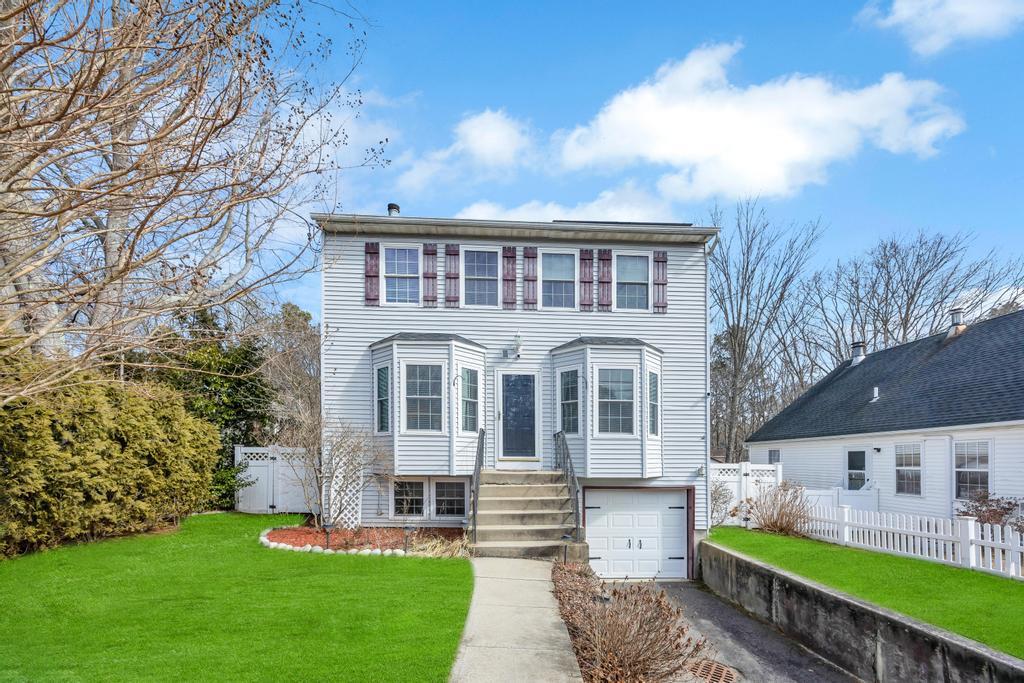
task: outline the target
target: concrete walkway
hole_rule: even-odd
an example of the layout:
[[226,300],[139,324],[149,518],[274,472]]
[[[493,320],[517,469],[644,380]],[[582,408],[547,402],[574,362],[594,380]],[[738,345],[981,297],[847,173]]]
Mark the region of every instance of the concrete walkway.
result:
[[857,679],[797,644],[772,627],[757,620],[714,595],[697,582],[661,584],[672,600],[682,608],[684,617],[699,634],[707,638],[709,647],[701,656],[723,663],[737,670],[745,680],[769,683],[851,683]]
[[581,677],[569,637],[552,594],[551,563],[542,561],[498,558],[473,558],[475,584],[467,622],[450,679],[453,683],[485,681],[489,683],[548,681],[580,681]]

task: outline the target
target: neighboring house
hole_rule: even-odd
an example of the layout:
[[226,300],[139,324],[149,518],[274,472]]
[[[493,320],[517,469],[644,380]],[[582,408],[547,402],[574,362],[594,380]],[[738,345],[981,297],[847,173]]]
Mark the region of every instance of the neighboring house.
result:
[[576,527],[563,475],[556,473],[555,434],[562,432],[582,491],[583,523],[593,566],[606,577],[691,577],[694,544],[707,530],[708,412],[706,249],[717,230],[693,225],[557,221],[549,223],[346,215],[315,215],[324,232],[322,398],[328,416],[373,429],[393,452],[394,481],[385,486],[369,486],[362,495],[360,518],[362,525],[472,526],[473,475],[481,432],[482,473],[476,554],[557,556]]
[[754,433],[747,441],[751,463],[783,462],[783,477],[811,488],[840,487],[850,491],[877,488],[878,511],[942,517],[957,514],[960,502],[983,490],[998,496],[1024,496],[1024,312],[1013,313],[963,326],[961,313],[954,310],[949,331],[867,355],[861,342],[853,345],[853,356]]

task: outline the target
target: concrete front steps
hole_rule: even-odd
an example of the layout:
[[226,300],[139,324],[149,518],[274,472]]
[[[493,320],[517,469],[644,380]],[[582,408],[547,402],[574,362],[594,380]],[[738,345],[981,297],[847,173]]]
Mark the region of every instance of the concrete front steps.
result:
[[477,542],[470,547],[474,555],[484,557],[551,559],[566,557],[571,561],[587,561],[587,544],[567,541],[563,537],[574,534],[575,526],[569,494],[560,471],[505,471],[485,470],[481,472],[477,520]]

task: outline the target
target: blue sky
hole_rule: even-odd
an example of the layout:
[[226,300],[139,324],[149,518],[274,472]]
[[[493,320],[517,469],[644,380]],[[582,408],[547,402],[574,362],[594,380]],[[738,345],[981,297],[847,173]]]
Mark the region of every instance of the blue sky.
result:
[[[338,179],[342,211],[381,214],[389,201],[399,202],[405,215],[705,221],[710,207],[757,194],[777,222],[821,220],[827,229],[817,251],[820,265],[862,250],[881,236],[917,230],[974,232],[978,254],[994,249],[1020,254],[1024,233],[1024,133],[1020,124],[1024,107],[1024,0],[888,0],[876,3],[563,3],[377,2],[357,5],[370,20],[365,60],[353,81],[367,101],[350,128],[353,149],[388,136],[387,169],[345,171]],[[311,310],[319,309],[315,281],[284,291]],[[338,18],[320,11],[321,28],[343,43],[349,34]]]

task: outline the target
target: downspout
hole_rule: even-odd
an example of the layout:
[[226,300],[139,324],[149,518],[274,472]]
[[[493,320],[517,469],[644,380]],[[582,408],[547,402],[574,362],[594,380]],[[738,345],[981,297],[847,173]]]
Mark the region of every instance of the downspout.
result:
[[719,239],[716,235],[710,247],[705,244],[705,286],[704,297],[705,319],[704,335],[705,347],[705,415],[704,450],[705,460],[703,468],[704,478],[705,530],[710,532],[710,481],[711,477],[710,440],[710,405],[711,401],[710,386],[710,337],[709,333],[711,321],[710,316],[710,282],[708,265],[712,254],[718,245]]
[[450,341],[448,350],[449,384],[450,389],[449,398],[449,475],[453,477],[456,473],[456,443],[457,426],[456,406],[461,409],[459,390],[462,388],[458,386],[459,378],[456,372],[455,364],[454,341]]

